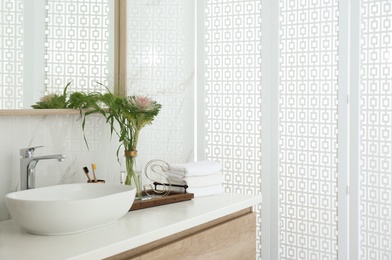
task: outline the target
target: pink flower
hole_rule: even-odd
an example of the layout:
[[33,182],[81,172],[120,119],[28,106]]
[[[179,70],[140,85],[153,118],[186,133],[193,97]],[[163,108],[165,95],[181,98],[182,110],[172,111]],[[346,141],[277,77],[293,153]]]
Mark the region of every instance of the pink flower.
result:
[[136,107],[142,110],[143,110],[147,111],[153,109],[153,106],[154,102],[151,98],[140,96],[131,96],[133,97],[129,97],[129,102]]
[[46,95],[40,98],[40,101],[43,102],[49,102],[52,98],[56,96],[56,94],[49,94],[47,95]]

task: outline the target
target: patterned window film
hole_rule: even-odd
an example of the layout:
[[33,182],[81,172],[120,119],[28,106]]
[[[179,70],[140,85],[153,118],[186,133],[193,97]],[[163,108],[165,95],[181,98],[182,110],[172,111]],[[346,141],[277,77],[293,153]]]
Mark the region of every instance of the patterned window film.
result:
[[0,0],[0,109],[18,109],[23,107],[22,85],[23,83],[23,6],[23,0]]
[[337,259],[337,238],[338,232],[337,189],[338,109],[338,88],[337,84],[338,54],[338,1],[296,1],[280,0],[280,56],[279,117],[280,175],[279,179],[280,193],[280,259]]
[[[206,119],[205,131],[206,135],[206,159],[218,161],[222,164],[225,181],[225,192],[260,194],[261,180],[261,35],[261,1],[250,0],[226,1],[216,1],[206,0],[205,5],[205,57]],[[261,256],[261,206],[256,209],[258,214],[257,221],[257,240],[258,260]]]
[[384,0],[362,0],[361,14],[362,18],[361,30],[362,34],[361,41],[361,50],[360,123],[360,228],[360,239],[361,259],[365,260],[380,259],[392,259],[392,175],[391,171],[392,165],[392,68],[392,2]]
[[68,82],[73,81],[72,88],[82,91],[93,91],[106,92],[105,88],[94,82],[99,82],[106,85],[113,85],[113,45],[111,42],[114,37],[113,33],[114,29],[113,19],[111,13],[114,11],[110,0],[87,0],[83,1],[63,0],[47,0],[46,7],[47,12],[45,36],[46,40],[45,71],[46,75],[45,79],[46,93],[56,93],[61,92],[64,87]]

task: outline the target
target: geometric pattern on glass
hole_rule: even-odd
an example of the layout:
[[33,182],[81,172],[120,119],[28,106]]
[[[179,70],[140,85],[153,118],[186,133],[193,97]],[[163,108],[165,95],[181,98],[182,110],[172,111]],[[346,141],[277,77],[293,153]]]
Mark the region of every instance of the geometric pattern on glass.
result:
[[72,81],[69,91],[76,89],[79,91],[90,92],[94,91],[105,92],[105,88],[95,83],[98,82],[106,85],[114,83],[109,79],[114,75],[109,75],[111,66],[109,58],[109,50],[111,35],[109,12],[110,4],[110,0],[87,0],[83,1],[63,0],[47,0],[46,5],[46,26],[45,35],[46,39],[45,46],[45,86],[46,94],[51,93],[62,93],[63,89],[68,82]]
[[23,94],[22,90],[23,76],[23,0],[0,0],[0,109],[17,109],[23,107]]
[[392,259],[392,140],[392,70],[392,2],[383,0],[372,1],[368,0],[362,0],[361,13],[361,67],[360,106],[360,237],[361,259],[365,260],[378,259]]
[[324,1],[298,1],[280,0],[280,65],[279,106],[279,140],[280,234],[280,259],[337,259],[338,210],[337,191],[338,175],[337,171],[338,133],[338,6],[338,0]]
[[[205,108],[206,158],[212,160],[220,162],[223,167],[225,192],[255,194],[261,194],[261,1],[252,0],[224,1],[215,1],[207,0],[205,6]],[[261,206],[256,207],[257,215],[257,243],[258,259],[261,255]]]
[[133,0],[127,2],[127,95],[146,95],[156,100],[162,105],[162,109],[152,125],[142,130],[139,154],[141,160],[150,160],[156,158],[162,159],[170,163],[185,162],[193,160],[194,134],[193,126],[194,102],[194,33],[194,1],[173,0],[169,1],[155,1]]

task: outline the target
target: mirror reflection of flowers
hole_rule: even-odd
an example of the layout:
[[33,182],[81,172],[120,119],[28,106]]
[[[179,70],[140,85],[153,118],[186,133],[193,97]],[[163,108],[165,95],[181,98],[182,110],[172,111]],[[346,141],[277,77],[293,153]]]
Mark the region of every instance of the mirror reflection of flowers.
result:
[[68,82],[64,89],[62,94],[58,94],[50,93],[40,98],[40,100],[31,106],[34,109],[65,109],[69,106],[67,98],[67,90],[71,83],[72,82]]

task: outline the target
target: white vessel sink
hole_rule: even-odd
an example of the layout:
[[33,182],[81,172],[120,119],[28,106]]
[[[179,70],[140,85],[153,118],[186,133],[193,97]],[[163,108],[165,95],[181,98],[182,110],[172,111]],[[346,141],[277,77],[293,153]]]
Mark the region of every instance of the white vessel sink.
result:
[[129,186],[116,184],[93,184],[82,183],[78,184],[66,184],[9,193],[5,197],[7,207],[12,217],[19,225],[30,233],[44,235],[62,235],[76,233],[88,230],[112,223],[127,213],[132,205],[135,197],[136,189]]

